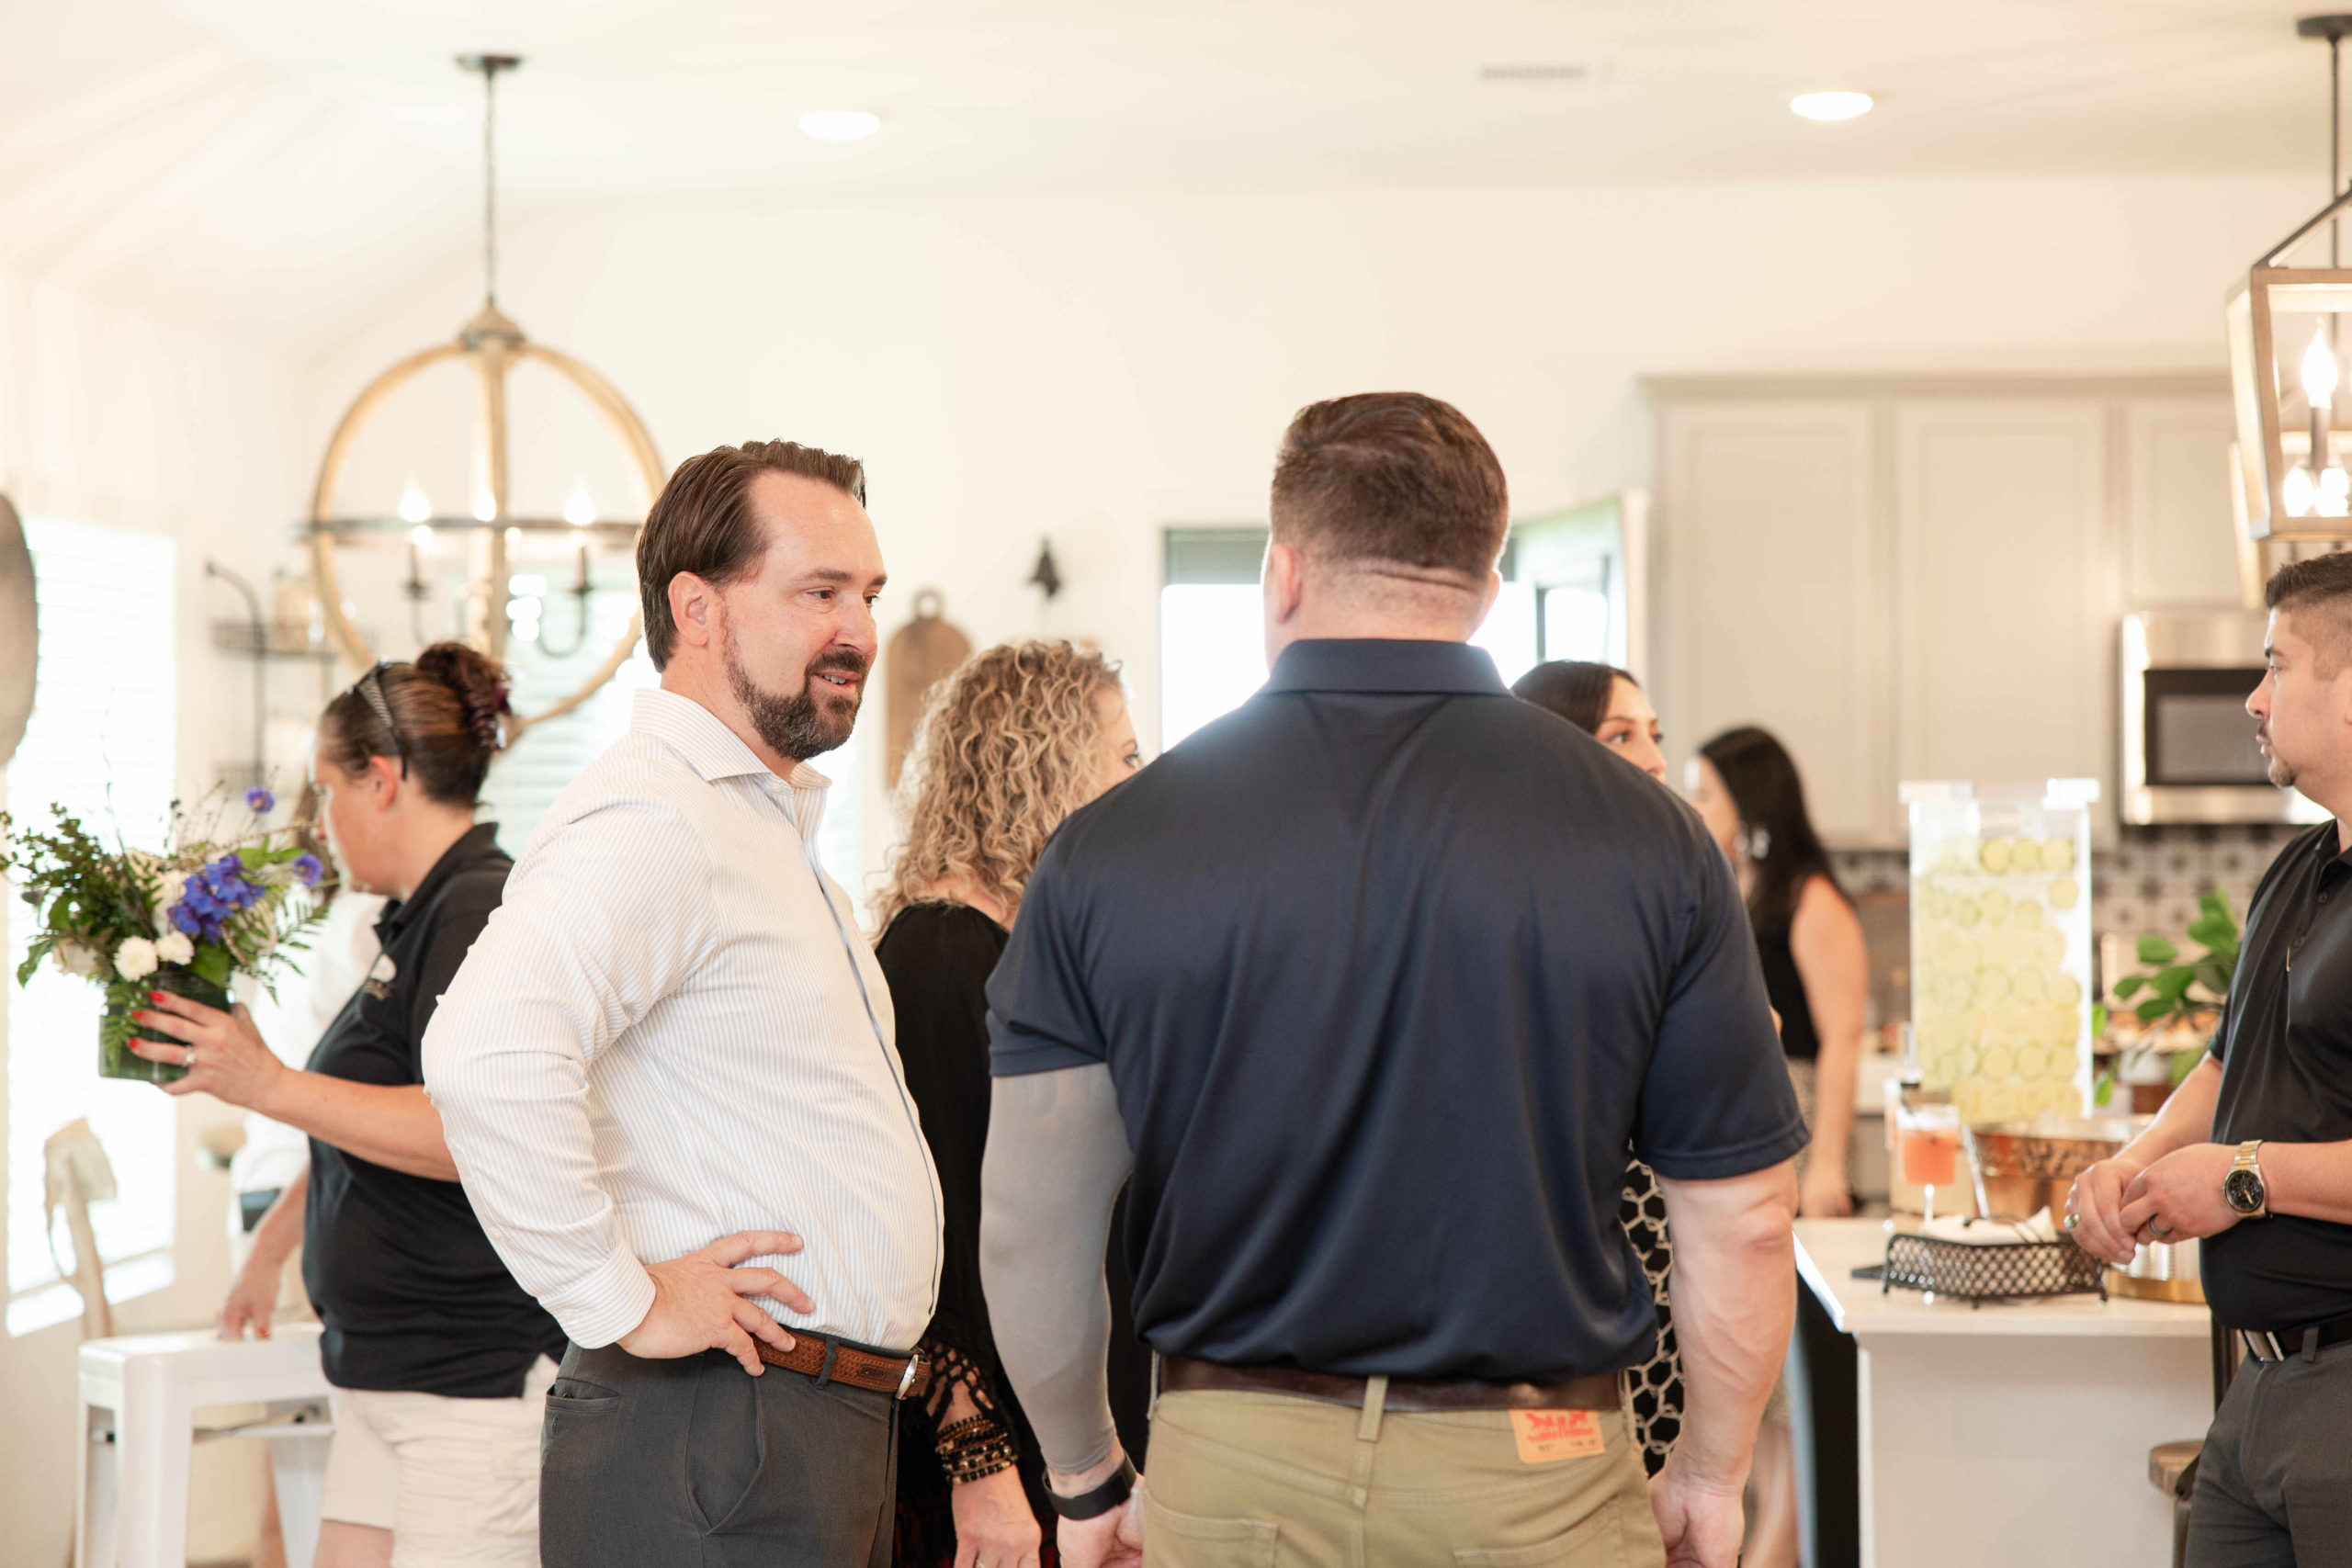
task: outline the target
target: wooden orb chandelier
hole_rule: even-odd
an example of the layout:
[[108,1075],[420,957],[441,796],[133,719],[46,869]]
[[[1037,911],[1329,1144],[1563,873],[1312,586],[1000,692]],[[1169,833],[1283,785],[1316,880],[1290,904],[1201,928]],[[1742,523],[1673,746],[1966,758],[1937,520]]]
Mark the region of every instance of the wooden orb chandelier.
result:
[[[580,592],[585,634],[587,545],[632,550],[641,520],[666,480],[666,471],[649,432],[621,393],[599,373],[566,354],[533,342],[497,307],[494,135],[495,78],[522,62],[512,55],[459,56],[458,65],[482,76],[484,85],[484,304],[453,339],[424,349],[392,365],[364,388],[343,415],[328,443],[313,491],[307,530],[313,585],[328,635],[343,656],[363,669],[378,658],[346,611],[334,559],[337,547],[429,530],[463,538],[466,560],[464,639],[496,658],[504,656],[511,539],[537,534],[577,542],[582,554]],[[334,509],[337,483],[363,425],[392,393],[432,367],[463,360],[474,373],[470,513],[435,515],[413,488],[392,517],[340,515]],[[619,445],[636,497],[635,521],[611,521],[581,514],[554,518],[513,515],[509,506],[507,377],[526,362],[543,366],[584,398]],[[611,680],[631,655],[641,636],[641,616],[632,613],[626,630],[580,687],[546,710],[509,719],[509,742],[526,729],[571,711]]]

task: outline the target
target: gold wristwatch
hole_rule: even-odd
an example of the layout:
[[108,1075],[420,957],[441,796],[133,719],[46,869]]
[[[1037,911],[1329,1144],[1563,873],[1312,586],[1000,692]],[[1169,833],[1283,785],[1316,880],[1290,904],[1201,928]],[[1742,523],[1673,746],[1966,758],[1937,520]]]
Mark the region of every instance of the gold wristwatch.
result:
[[2242,1218],[2266,1218],[2269,1216],[2267,1185],[2257,1160],[2257,1151],[2263,1140],[2248,1140],[2240,1145],[2235,1158],[2223,1181],[2223,1196],[2230,1209]]

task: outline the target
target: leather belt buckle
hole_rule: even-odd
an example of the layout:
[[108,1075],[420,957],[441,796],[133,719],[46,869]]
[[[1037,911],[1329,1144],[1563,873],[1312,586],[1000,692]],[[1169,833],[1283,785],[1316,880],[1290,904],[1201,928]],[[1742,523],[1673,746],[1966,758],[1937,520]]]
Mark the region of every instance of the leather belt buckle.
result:
[[2271,1331],[2241,1331],[2241,1337],[2250,1355],[2258,1362],[2267,1364],[2286,1359],[2288,1354],[2282,1346],[2277,1334]]
[[910,1354],[893,1399],[901,1402],[909,1398],[916,1385],[924,1366],[922,1354],[919,1350]]

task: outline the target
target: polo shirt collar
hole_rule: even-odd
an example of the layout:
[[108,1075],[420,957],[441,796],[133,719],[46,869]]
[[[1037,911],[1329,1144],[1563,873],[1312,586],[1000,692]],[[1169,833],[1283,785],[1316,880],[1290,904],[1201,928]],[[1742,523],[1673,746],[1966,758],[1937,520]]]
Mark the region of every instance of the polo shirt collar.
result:
[[[655,686],[636,692],[630,728],[633,732],[646,734],[674,749],[707,783],[747,775],[768,781],[775,776],[742,739],[711,711],[691,698]],[[797,790],[824,790],[831,781],[805,761],[798,761],[786,782]]]
[[473,825],[442,854],[407,899],[388,901],[375,927],[381,944],[387,947],[410,920],[413,911],[424,908],[435,893],[453,876],[486,855],[498,854],[495,823],[484,822]]
[[1290,644],[1276,660],[1265,689],[1270,692],[1306,691],[1509,695],[1488,652],[1461,642],[1394,639],[1305,639]]

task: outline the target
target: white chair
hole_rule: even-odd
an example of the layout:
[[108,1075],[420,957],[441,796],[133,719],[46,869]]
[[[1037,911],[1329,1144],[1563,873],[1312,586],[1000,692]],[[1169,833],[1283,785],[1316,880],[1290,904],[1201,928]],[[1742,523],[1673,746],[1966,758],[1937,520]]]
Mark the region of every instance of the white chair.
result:
[[[269,1441],[288,1568],[311,1568],[316,1546],[323,1475],[330,1437],[329,1388],[320,1368],[317,1325],[281,1325],[269,1340],[222,1342],[205,1331],[92,1339],[79,1348],[83,1439],[77,1468],[76,1568],[185,1568],[191,1453],[196,1442],[232,1437]],[[267,1418],[234,1427],[198,1429],[193,1413],[208,1406],[258,1404],[267,1407]]]

